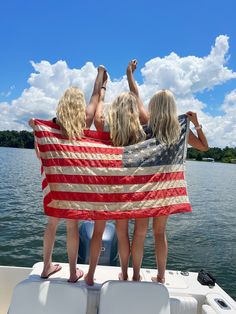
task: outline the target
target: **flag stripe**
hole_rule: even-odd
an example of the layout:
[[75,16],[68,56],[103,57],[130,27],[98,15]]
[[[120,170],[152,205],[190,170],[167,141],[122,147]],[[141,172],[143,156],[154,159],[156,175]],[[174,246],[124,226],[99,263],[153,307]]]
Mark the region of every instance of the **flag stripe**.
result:
[[122,166],[122,160],[97,160],[77,159],[73,159],[69,158],[65,159],[56,159],[58,158],[50,159],[45,159],[41,158],[43,166],[47,167],[56,166],[60,166],[65,167],[63,166],[78,167],[109,167],[107,166],[113,167],[117,167],[121,168]]
[[35,126],[34,130],[36,130],[42,126],[44,130],[45,129],[48,127],[50,127],[50,129],[55,129],[60,130],[60,126],[57,124],[51,121],[37,119],[36,121],[35,119]]
[[85,210],[74,210],[59,208],[61,209],[54,208],[47,206],[45,208],[45,214],[51,216],[61,218],[84,220],[102,220],[123,219],[142,218],[164,216],[173,214],[191,212],[192,210],[187,199],[186,203],[177,204],[164,206],[156,208],[156,207],[152,208],[148,208],[140,210],[126,211],[114,211],[114,212],[102,210],[91,211]]
[[127,193],[128,190],[130,192],[128,193],[143,192],[154,191],[159,190],[163,190],[173,188],[182,188],[187,186],[184,180],[178,180],[176,181],[171,181],[157,182],[142,184],[128,184],[124,185],[124,184],[117,185],[113,184],[108,185],[104,184],[103,185],[95,184],[97,185],[83,184],[77,184],[59,183],[61,184],[55,183],[50,183],[50,187],[52,191],[72,192],[89,193],[96,193],[100,194],[104,193],[108,194],[113,193]]
[[97,202],[91,202],[90,200],[86,202],[66,200],[57,200],[53,199],[48,206],[54,208],[62,209],[85,210],[92,211],[96,210],[117,211],[125,211],[140,210],[148,208],[154,208],[172,205],[176,204],[187,203],[188,201],[188,197],[183,195],[179,196],[164,198],[139,201],[130,202],[124,201],[126,202],[107,202],[103,203]]
[[[61,129],[59,125],[51,121],[39,120],[37,120],[39,119],[35,120],[35,124],[34,129],[35,133],[39,131],[45,131],[50,133],[61,134]],[[100,132],[87,129],[85,129],[84,132],[84,136],[87,138],[91,138],[94,140],[93,141],[97,139],[100,141],[109,141],[110,143],[110,136],[109,132]]]
[[162,166],[146,167],[114,168],[107,167],[107,168],[84,167],[78,167],[62,166],[64,167],[56,166],[44,167],[44,172],[45,170],[46,175],[51,174],[73,175],[90,176],[104,176],[108,177],[115,176],[137,176],[154,175],[157,173],[167,173],[184,171],[185,167],[182,163],[177,165],[168,165]]
[[122,156],[121,154],[117,155],[113,154],[109,154],[91,153],[76,153],[72,152],[54,151],[50,151],[46,152],[41,152],[41,157],[44,159],[54,159],[58,158],[69,159],[75,159],[82,160],[80,159],[89,160],[106,160],[104,159],[111,160],[122,160]]
[[121,154],[123,150],[119,148],[104,147],[100,147],[82,146],[73,146],[57,144],[48,144],[42,145],[38,144],[39,148],[42,153],[52,151],[64,152],[84,153],[91,153],[110,154],[119,155]]
[[[71,145],[79,147],[81,146],[85,146],[92,147],[92,146],[97,147],[107,148],[107,144],[106,144],[99,142],[95,142],[95,140],[91,140],[87,138],[85,139],[81,138],[80,141],[79,141],[72,139],[73,140],[65,139],[60,139],[53,136],[53,133],[51,137],[39,137],[37,136],[37,132],[35,132],[35,134],[37,138],[37,143],[42,145],[53,144],[66,145],[71,146]],[[124,148],[119,148],[122,153],[123,149]]]
[[44,197],[52,192],[51,191],[51,190],[49,185],[45,185],[43,189],[43,193]]
[[88,175],[68,175],[48,174],[47,179],[49,183],[57,183],[80,184],[89,184],[87,185],[93,184],[98,185],[104,184],[113,185],[139,184],[143,184],[155,182],[159,183],[159,182],[175,180],[184,180],[184,172],[174,172],[172,173],[157,173],[153,175],[128,176],[100,176],[92,175],[94,176]]
[[108,202],[110,203],[135,202],[146,200],[156,200],[162,198],[166,198],[178,196],[186,196],[186,188],[171,188],[169,189],[161,190],[144,192],[140,192],[136,191],[135,193],[131,192],[127,193],[108,193],[110,194],[102,193],[87,193],[58,191],[53,191],[52,193],[54,200],[67,200],[83,202],[97,202],[101,203]]
[[44,189],[48,186],[48,182],[46,178],[44,179],[42,179],[42,189]]
[[[68,140],[68,138],[64,135],[60,134],[62,133],[57,131],[55,132],[51,132],[54,130],[48,131],[45,129],[41,131],[40,130],[38,131],[35,130],[35,134],[39,139],[42,138],[52,138],[64,140]],[[91,136],[93,135],[92,131],[89,131],[85,132],[84,130],[84,134],[80,137],[82,138],[73,138],[74,141],[88,142],[95,143],[102,140],[100,139],[102,138],[97,137],[99,136],[95,134],[97,136],[93,137]],[[105,136],[105,140],[104,138],[103,141],[108,143],[105,144],[111,143],[109,137]],[[103,133],[102,134],[103,136]]]

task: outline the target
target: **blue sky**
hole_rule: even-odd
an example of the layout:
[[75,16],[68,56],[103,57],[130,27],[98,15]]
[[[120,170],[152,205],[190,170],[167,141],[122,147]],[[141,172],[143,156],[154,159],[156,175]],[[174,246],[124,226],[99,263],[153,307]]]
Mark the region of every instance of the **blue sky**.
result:
[[[223,1],[219,0],[179,1],[109,1],[37,1],[10,1],[0,2],[0,36],[2,43],[0,53],[0,65],[2,77],[1,84],[1,91],[7,90],[10,86],[15,85],[15,90],[11,97],[21,93],[22,89],[27,86],[27,79],[32,70],[29,60],[33,60],[37,62],[45,59],[53,63],[61,59],[66,60],[70,67],[80,67],[87,61],[93,61],[95,65],[105,64],[109,70],[111,77],[118,78],[123,75],[128,60],[137,57],[140,66],[153,57],[166,55],[173,51],[182,56],[192,55],[203,56],[207,54],[216,37],[220,34],[227,34],[230,38],[230,53],[236,52],[236,24],[235,20],[236,4],[234,0]],[[229,60],[229,66],[236,71],[236,55]]]
[[[105,64],[112,80],[120,80],[125,73],[127,62],[134,57],[138,59],[140,69],[144,67],[146,62],[157,57],[163,58],[174,52],[180,57],[195,56],[201,58],[208,56],[218,35],[227,35],[229,44],[227,68],[236,72],[236,24],[235,20],[236,4],[235,0],[202,0],[194,1],[188,0],[170,1],[119,1],[113,2],[105,0],[97,1],[34,1],[10,1],[0,2],[0,36],[1,40],[0,59],[1,78],[0,83],[0,102],[6,102],[10,105],[11,101],[21,96],[24,89],[29,88],[28,77],[34,72],[30,60],[38,63],[46,59],[51,65],[60,60],[65,60],[70,69],[79,69],[84,66],[86,62],[91,61],[94,65]],[[236,89],[236,79],[231,79],[226,82],[215,86],[211,90],[197,93],[199,100],[208,105],[202,110],[214,117],[222,113],[221,107],[226,94]],[[143,77],[139,69],[136,74],[139,84],[143,84]]]

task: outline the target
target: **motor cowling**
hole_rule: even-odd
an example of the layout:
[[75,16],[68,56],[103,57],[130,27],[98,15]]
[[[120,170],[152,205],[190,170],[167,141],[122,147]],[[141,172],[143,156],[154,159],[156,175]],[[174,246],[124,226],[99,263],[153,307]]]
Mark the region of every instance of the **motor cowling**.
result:
[[[106,265],[115,266],[118,264],[118,244],[115,227],[113,223],[107,222],[103,235],[102,240],[102,246],[99,260],[98,264],[102,265]],[[80,225],[79,231],[80,241],[78,259],[78,263],[85,264],[89,264],[90,243],[93,233],[94,226],[94,222],[86,221]]]

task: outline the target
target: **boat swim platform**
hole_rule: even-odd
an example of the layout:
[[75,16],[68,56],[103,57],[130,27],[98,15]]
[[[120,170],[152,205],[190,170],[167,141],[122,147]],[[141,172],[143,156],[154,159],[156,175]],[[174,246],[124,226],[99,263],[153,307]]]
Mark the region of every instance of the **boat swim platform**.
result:
[[[164,285],[167,289],[169,294],[170,310],[170,314],[206,314],[225,313],[229,314],[236,313],[236,302],[219,286],[217,284],[211,288],[210,287],[201,285],[197,280],[197,273],[190,272],[186,273],[178,271],[167,270],[165,275],[166,279],[166,283]],[[29,275],[24,282],[33,283],[41,287],[42,285],[59,286],[63,287],[64,291],[70,288],[86,291],[87,299],[87,307],[86,314],[95,314],[99,313],[100,299],[100,292],[105,282],[114,281],[125,284],[126,282],[117,280],[120,271],[120,267],[112,266],[106,266],[98,265],[95,274],[95,283],[92,287],[87,285],[83,278],[74,283],[68,283],[67,281],[69,277],[69,265],[66,263],[54,262],[54,264],[59,264],[63,267],[60,271],[54,274],[47,279],[41,279],[40,277],[43,267],[43,262],[39,262],[34,264]],[[144,283],[143,287],[144,297],[146,290],[145,283],[150,283],[152,282],[151,278],[156,276],[157,272],[156,269],[150,269],[142,268],[140,272],[142,279],[141,284]],[[230,308],[224,309],[214,300],[223,300]],[[88,265],[78,264],[77,266],[86,274],[88,270]],[[129,278],[132,278],[132,268],[128,269]],[[117,300],[117,305],[118,307],[121,300]],[[159,286],[161,284],[155,284]],[[148,311],[144,313],[148,314]]]

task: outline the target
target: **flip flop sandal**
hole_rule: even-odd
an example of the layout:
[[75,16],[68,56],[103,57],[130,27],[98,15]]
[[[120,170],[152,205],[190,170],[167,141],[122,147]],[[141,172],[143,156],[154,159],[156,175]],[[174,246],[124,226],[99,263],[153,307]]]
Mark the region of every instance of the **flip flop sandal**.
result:
[[76,283],[78,280],[84,276],[84,272],[81,270],[77,268],[77,271],[79,271],[79,276],[73,281],[72,281],[68,279],[67,281],[70,283]]
[[56,264],[54,265],[56,268],[46,276],[41,276],[42,279],[47,279],[54,274],[60,271],[62,268],[59,264]]

